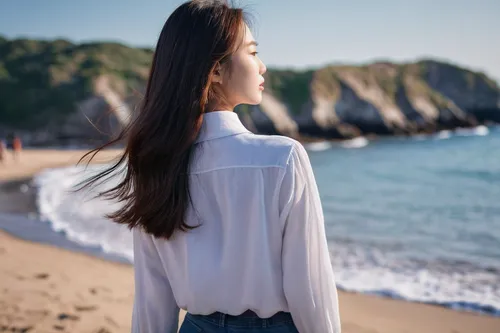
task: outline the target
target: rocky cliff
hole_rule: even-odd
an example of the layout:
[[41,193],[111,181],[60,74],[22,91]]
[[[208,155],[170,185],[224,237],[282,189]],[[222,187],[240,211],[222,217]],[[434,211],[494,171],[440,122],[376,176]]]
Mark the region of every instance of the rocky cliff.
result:
[[[378,62],[363,66],[334,65],[311,71],[298,72],[269,70],[266,79],[269,89],[261,105],[250,109],[251,118],[255,120],[253,125],[262,131],[270,133],[289,133],[295,135],[329,138],[343,138],[364,135],[387,135],[398,134],[407,135],[434,132],[439,130],[473,126],[487,122],[500,122],[500,90],[497,84],[482,73],[475,72],[447,63],[430,60],[424,60],[414,63],[399,64]],[[270,113],[279,108],[281,113],[288,115],[286,122],[277,125],[271,116],[266,119],[262,116]],[[275,126],[269,126],[270,119]]]
[[[278,70],[269,69],[266,75],[266,90],[262,103],[254,107],[242,106],[237,110],[248,127],[261,133],[275,133],[304,138],[350,138],[362,135],[408,135],[476,125],[487,122],[500,122],[500,90],[497,84],[485,75],[447,63],[429,59],[413,63],[398,64],[378,62],[362,66],[334,65],[308,71]],[[114,43],[75,44],[64,40],[47,41],[25,40],[10,40],[0,37],[0,136],[16,130],[28,143],[37,144],[86,143],[91,144],[105,140],[127,122],[143,91],[153,50],[133,48]]]

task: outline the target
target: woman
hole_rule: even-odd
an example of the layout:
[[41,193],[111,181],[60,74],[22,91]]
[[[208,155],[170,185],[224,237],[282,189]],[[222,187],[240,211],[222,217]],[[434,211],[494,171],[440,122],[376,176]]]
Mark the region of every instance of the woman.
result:
[[261,103],[266,68],[257,55],[257,45],[246,23],[241,9],[234,9],[222,2],[190,1],[177,8],[167,20],[159,37],[141,111],[117,140],[127,139],[124,155],[114,166],[89,180],[88,185],[103,179],[124,165],[125,174],[120,185],[101,195],[124,202],[123,208],[108,217],[133,229],[135,284],[135,297],[132,323],[132,332],[177,332],[180,307],[188,311],[179,332],[340,332],[336,289],[326,241],[322,211],[317,188],[307,154],[301,144],[287,137],[255,135],[247,130],[233,111],[238,104],[257,104]]

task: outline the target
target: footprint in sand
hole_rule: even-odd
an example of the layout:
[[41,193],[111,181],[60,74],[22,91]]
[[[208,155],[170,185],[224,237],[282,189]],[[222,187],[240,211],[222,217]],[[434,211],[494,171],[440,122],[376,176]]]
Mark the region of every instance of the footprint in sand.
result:
[[[62,322],[68,320],[73,321],[77,321],[81,318],[78,316],[65,313],[61,313],[57,315],[57,319]],[[63,331],[65,330],[65,326],[58,324],[57,325],[53,325],[53,328],[56,330]]]
[[94,305],[75,305],[74,307],[77,312],[94,311],[98,309],[98,306]]
[[108,295],[111,291],[110,289],[105,287],[100,287],[100,286],[98,287],[94,287],[89,289],[89,292],[94,295],[95,295],[103,293],[108,293]]
[[80,317],[78,316],[64,313],[60,313],[57,317],[57,319],[62,321],[65,320],[69,320],[76,321],[80,319]]
[[38,273],[40,274],[36,274],[34,277],[37,279],[39,279],[43,280],[47,279],[50,275],[46,273]]

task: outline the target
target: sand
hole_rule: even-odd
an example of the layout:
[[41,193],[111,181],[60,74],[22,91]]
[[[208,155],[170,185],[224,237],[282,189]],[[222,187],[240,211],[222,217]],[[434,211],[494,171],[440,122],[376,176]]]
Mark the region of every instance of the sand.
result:
[[[44,169],[49,168],[75,165],[84,154],[89,151],[83,150],[25,150],[19,155],[16,161],[11,154],[7,154],[6,158],[0,165],[0,181],[22,179],[31,177],[36,173]],[[110,149],[99,153],[92,161],[92,163],[105,163],[111,161],[119,155],[122,151],[115,149]],[[83,162],[80,164],[84,165],[87,163]]]
[[[0,332],[73,332],[106,333],[129,332],[133,299],[133,269],[130,265],[107,261],[81,253],[19,239],[0,231]],[[397,332],[416,333],[473,333],[500,333],[500,318],[465,312],[454,311],[443,307],[408,302],[352,293],[340,292],[340,305],[343,333],[393,333]],[[28,177],[45,168],[74,164],[84,152],[80,151],[51,151],[24,151],[17,163],[11,160],[0,166],[0,180],[5,182]],[[0,213],[12,205],[8,196],[0,196]],[[119,152],[111,151],[100,156],[99,161],[108,161]],[[32,204],[22,204],[15,204],[19,213],[25,206],[32,210]]]

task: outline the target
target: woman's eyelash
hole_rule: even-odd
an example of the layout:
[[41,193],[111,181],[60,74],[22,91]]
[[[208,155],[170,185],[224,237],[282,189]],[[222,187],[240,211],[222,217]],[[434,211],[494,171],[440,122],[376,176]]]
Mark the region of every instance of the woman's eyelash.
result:
[[251,54],[255,56],[256,55],[260,52],[252,52]]

